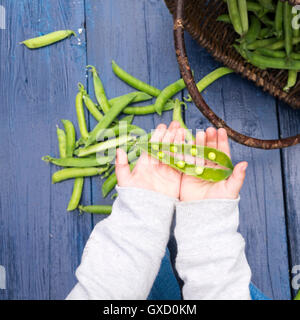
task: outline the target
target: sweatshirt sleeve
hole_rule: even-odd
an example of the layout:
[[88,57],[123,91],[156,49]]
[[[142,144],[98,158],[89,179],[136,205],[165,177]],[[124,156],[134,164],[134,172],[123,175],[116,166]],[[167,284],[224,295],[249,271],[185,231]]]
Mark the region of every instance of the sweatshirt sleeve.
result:
[[250,294],[249,287],[251,276],[251,272],[245,256],[245,244],[244,240],[238,231],[239,219],[238,199],[234,200],[204,200],[192,202],[181,202],[176,205],[176,220],[175,235],[178,248],[178,252],[176,262],[176,268],[181,278],[184,282],[183,293],[184,299],[215,300],[242,300],[250,299]]
[[81,263],[76,272],[78,282],[67,298],[71,300],[104,299],[116,300],[129,299],[147,299],[160,267],[161,261],[164,255],[169,237],[172,217],[174,212],[176,199],[151,191],[142,189],[117,187],[118,197],[114,203],[112,212],[110,216],[96,225],[88,241],[84,250]]

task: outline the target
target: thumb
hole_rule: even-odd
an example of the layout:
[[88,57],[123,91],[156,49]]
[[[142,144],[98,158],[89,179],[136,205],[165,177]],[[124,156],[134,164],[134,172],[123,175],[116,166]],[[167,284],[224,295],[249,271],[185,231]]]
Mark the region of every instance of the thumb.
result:
[[241,189],[245,179],[246,174],[246,170],[248,166],[248,163],[246,162],[240,162],[235,166],[232,174],[228,180],[227,182],[228,186],[228,187],[234,194],[237,197]]
[[127,183],[130,177],[131,173],[126,152],[122,149],[118,148],[120,149],[117,149],[116,162],[116,167],[115,169],[118,182],[118,185],[122,187],[123,186]]

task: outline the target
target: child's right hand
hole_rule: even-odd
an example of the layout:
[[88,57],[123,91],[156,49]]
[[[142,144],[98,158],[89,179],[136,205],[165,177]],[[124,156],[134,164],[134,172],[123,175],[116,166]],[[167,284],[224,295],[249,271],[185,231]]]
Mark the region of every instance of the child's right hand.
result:
[[[181,183],[180,196],[180,201],[194,201],[208,199],[236,199],[238,196],[243,184],[248,164],[247,162],[241,162],[235,166],[233,173],[228,179],[215,183],[206,181],[187,175],[183,175]],[[218,131],[210,126],[205,132],[203,131],[197,133],[196,140],[196,144],[211,147],[219,150],[225,153],[230,157],[230,151],[226,129],[218,129]],[[184,140],[184,131],[181,131],[181,140]]]

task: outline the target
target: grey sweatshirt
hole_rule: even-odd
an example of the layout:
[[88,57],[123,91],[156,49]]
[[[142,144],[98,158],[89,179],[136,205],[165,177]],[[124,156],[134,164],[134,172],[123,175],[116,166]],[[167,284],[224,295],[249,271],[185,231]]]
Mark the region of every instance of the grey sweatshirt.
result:
[[66,299],[76,300],[87,299],[113,300],[118,299],[130,299],[135,300],[147,298],[160,268],[161,261],[164,256],[170,233],[170,227],[174,212],[176,211],[176,222],[175,233],[178,249],[176,261],[176,268],[180,277],[184,281],[183,294],[184,299],[250,299],[249,285],[251,274],[244,252],[245,244],[243,238],[237,231],[239,221],[238,200],[204,200],[192,202],[180,202],[173,198],[151,191],[142,189],[117,187],[118,197],[113,206],[112,214],[106,219],[97,224],[88,241],[84,250],[81,263],[76,272],[78,282]]

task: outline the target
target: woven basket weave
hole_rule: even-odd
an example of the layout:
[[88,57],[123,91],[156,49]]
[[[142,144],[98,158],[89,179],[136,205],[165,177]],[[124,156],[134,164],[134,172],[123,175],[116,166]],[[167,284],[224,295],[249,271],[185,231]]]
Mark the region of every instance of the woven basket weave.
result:
[[[214,58],[248,79],[253,81],[258,86],[262,87],[264,91],[268,91],[272,95],[282,100],[294,108],[300,109],[300,79],[297,83],[296,86],[292,88],[288,94],[282,90],[286,83],[288,74],[286,70],[277,70],[273,69],[263,70],[253,66],[245,61],[232,46],[237,36],[231,25],[221,22],[216,21],[218,16],[228,12],[226,4],[221,0],[190,0],[185,2],[185,17],[184,24],[185,28],[197,42],[211,53]],[[176,11],[176,1],[172,0],[166,0],[166,3],[172,14]],[[293,0],[294,3],[300,3],[300,0]]]
[[[227,11],[226,4],[221,0],[165,0],[168,7],[174,18],[174,39],[176,54],[182,77],[193,100],[196,106],[209,121],[217,128],[225,128],[229,137],[235,141],[246,146],[251,147],[265,149],[275,149],[287,147],[300,143],[300,134],[290,137],[271,140],[265,140],[247,136],[234,130],[209,107],[198,90],[195,81],[187,55],[184,39],[184,30],[187,30],[198,43],[209,51],[216,59],[243,76],[253,81],[259,86],[273,95],[284,101],[296,109],[300,108],[300,81],[298,81],[295,87],[287,94],[281,89],[285,86],[287,79],[287,70],[261,70],[246,62],[236,51],[232,46],[236,38],[236,35],[232,27],[221,22],[216,21],[217,17]],[[300,0],[293,0],[294,3],[299,4]]]

